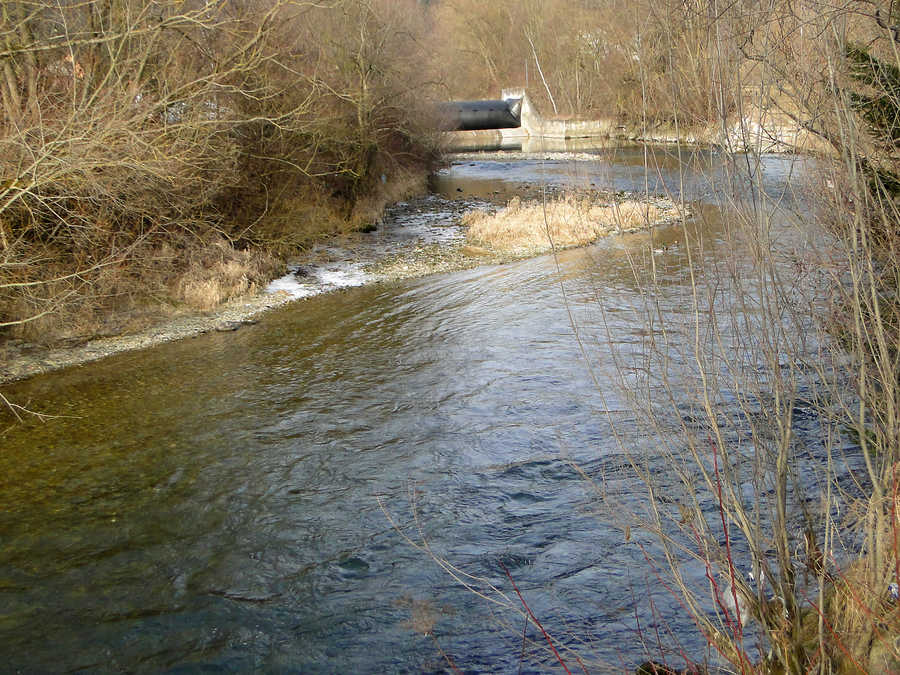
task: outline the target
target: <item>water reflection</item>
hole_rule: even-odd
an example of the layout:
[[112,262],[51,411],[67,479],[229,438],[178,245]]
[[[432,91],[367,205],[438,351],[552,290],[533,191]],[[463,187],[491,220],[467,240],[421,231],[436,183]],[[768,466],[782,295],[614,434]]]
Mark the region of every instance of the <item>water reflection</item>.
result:
[[498,131],[461,132],[455,135],[450,148],[454,152],[493,152],[500,151],[534,153],[557,152],[596,152],[601,149],[626,147],[630,144],[622,140],[598,138],[559,138],[522,135],[520,131]]
[[775,202],[783,209],[807,209],[808,195],[807,178],[816,166],[813,160],[790,155],[734,156],[706,148],[665,146],[628,145],[591,148],[588,154],[593,158],[574,161],[561,154],[557,159],[551,152],[536,160],[504,159],[488,153],[488,159],[481,160],[476,153],[456,160],[450,169],[438,173],[432,180],[433,191],[448,198],[471,196],[488,199],[505,200],[524,194],[533,198],[541,196],[541,189],[572,188],[583,191],[625,191],[667,196],[679,200],[742,204],[755,198],[760,207],[770,209]]

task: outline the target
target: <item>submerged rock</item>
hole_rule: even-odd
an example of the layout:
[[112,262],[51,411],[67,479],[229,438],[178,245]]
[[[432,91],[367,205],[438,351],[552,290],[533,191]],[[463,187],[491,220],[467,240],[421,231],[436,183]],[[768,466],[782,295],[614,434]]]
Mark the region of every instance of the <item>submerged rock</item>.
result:
[[237,330],[244,326],[257,324],[259,322],[254,319],[240,319],[242,320],[223,321],[215,325],[214,330],[218,332],[232,332]]

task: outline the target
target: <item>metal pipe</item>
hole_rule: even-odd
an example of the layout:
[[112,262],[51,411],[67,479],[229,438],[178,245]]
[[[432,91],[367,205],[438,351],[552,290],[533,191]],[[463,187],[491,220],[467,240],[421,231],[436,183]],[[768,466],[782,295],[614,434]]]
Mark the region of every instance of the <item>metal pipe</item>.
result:
[[439,104],[440,128],[444,130],[479,130],[509,128],[517,128],[521,126],[521,99],[509,100],[457,101]]

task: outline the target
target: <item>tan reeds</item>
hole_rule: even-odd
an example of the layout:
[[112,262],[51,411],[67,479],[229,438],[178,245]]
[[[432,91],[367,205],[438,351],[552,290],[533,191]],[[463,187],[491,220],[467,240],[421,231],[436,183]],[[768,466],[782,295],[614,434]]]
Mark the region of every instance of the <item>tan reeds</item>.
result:
[[467,228],[467,239],[471,245],[486,248],[505,255],[526,256],[549,251],[587,245],[609,234],[630,232],[669,222],[678,215],[673,203],[663,205],[660,199],[656,203],[631,199],[599,203],[587,198],[568,193],[545,203],[538,201],[522,201],[517,197],[511,200],[506,207],[495,213],[479,210],[469,211],[461,221]]

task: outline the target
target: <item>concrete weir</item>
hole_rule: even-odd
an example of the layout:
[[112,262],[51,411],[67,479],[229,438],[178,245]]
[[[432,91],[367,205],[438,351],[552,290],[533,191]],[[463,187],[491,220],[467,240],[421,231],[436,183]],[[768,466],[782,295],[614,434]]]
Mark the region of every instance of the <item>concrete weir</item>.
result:
[[548,119],[543,117],[532,103],[524,88],[502,89],[501,101],[467,102],[497,108],[503,105],[516,118],[518,123],[483,125],[472,114],[469,126],[453,124],[444,127],[458,130],[444,132],[445,148],[452,152],[503,150],[521,149],[527,152],[575,150],[582,146],[608,140],[716,146],[731,152],[766,152],[829,151],[823,141],[786,116],[770,111],[747,107],[744,117],[731,120],[725,125],[711,123],[700,127],[678,128],[660,124],[645,128],[620,124],[612,119]]
[[[448,106],[473,106],[472,110],[458,113],[460,123],[455,125],[457,130],[444,132],[447,148],[453,151],[468,151],[514,149],[527,145],[537,148],[546,142],[553,146],[566,145],[563,141],[570,139],[597,138],[608,138],[614,135],[616,130],[613,124],[603,120],[545,119],[534,106],[523,88],[503,89],[500,101],[465,102],[461,104],[448,104]],[[496,111],[500,108],[504,103],[510,117],[517,114],[517,124],[494,124],[500,117],[495,111],[489,120],[486,113],[488,107]],[[482,104],[485,112],[475,109],[473,104]]]

